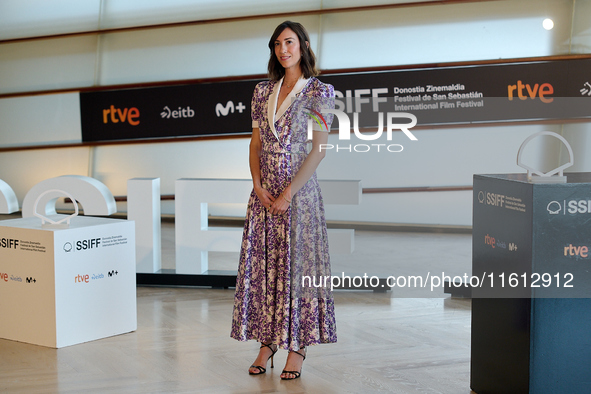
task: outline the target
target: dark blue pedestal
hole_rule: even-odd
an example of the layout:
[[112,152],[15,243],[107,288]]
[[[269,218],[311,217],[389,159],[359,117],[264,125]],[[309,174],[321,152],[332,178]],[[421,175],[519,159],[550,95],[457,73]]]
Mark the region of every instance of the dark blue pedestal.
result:
[[472,288],[472,314],[471,389],[479,394],[524,393],[591,393],[591,253],[586,252],[591,249],[591,173],[567,174],[568,184],[529,184],[524,174],[494,175],[478,175],[474,177],[473,258],[473,275],[487,279],[482,287]]

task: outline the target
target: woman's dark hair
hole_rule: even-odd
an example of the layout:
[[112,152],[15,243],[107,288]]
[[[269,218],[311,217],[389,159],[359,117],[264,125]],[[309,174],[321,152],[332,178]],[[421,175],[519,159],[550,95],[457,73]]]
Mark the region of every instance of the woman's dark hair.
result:
[[316,57],[309,44],[310,40],[309,36],[305,28],[299,23],[290,21],[286,21],[278,25],[269,41],[270,55],[268,66],[268,74],[270,79],[276,81],[280,80],[285,74],[285,70],[275,55],[275,42],[280,34],[287,28],[288,28],[295,32],[299,40],[301,55],[300,67],[305,78],[309,78],[320,74],[316,68]]

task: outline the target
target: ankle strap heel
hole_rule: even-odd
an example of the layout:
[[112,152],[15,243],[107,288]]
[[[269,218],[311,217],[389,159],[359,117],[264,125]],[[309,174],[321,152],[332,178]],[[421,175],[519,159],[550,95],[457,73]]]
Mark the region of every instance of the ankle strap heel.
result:
[[[272,343],[267,344],[261,343],[261,345],[259,349],[263,349],[265,347],[269,348],[272,352],[272,354],[268,357],[267,362],[270,358],[271,360],[271,368],[274,368],[274,356],[277,351],[278,351],[278,347],[276,344],[274,349]],[[259,371],[257,372],[253,372],[249,371],[250,376],[251,375],[258,375],[266,373],[266,368],[262,366],[254,365],[254,364],[249,367],[251,368],[255,368]]]
[[[290,374],[294,376],[292,377],[281,377],[282,380],[291,380],[299,378],[301,375],[301,368],[300,371],[290,371],[284,370],[283,369],[282,374]],[[302,363],[304,359],[305,361],[306,356],[300,352],[303,349],[305,353],[305,347],[302,347],[299,349],[300,351],[290,351],[290,353],[295,353],[302,357]]]

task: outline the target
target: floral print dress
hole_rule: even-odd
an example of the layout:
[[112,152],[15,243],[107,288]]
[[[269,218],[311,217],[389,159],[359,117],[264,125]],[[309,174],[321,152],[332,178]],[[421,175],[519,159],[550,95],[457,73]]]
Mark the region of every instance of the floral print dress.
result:
[[[320,284],[320,279],[331,275],[327,233],[322,196],[315,172],[304,186],[292,197],[292,201],[286,213],[272,216],[262,205],[254,191],[250,194],[241,248],[235,296],[231,337],[240,341],[253,340],[266,343],[271,342],[284,349],[297,350],[304,346],[337,342],[333,298],[329,287],[316,285]],[[334,100],[334,88],[313,78],[298,80],[290,95],[276,112],[277,96],[283,81],[263,81],[256,86],[251,104],[253,127],[259,127],[262,146],[260,161],[261,184],[276,198],[287,187],[304,161],[310,149],[310,144],[307,140],[307,127],[310,107],[319,111],[325,100]],[[313,283],[308,279],[303,286],[303,277],[315,278]],[[333,118],[329,114],[324,116],[329,123]]]

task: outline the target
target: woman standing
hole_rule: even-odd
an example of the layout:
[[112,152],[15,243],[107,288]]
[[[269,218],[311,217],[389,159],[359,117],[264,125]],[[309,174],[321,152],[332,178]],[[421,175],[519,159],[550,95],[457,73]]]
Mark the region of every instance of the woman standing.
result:
[[[249,161],[254,188],[249,198],[237,279],[231,337],[243,341],[254,339],[261,343],[258,356],[249,369],[249,374],[265,374],[268,359],[273,357],[279,347],[290,351],[281,378],[287,380],[298,378],[306,355],[305,346],[336,342],[336,327],[332,294],[328,288],[304,287],[302,281],[304,276],[312,277],[330,275],[327,232],[322,198],[315,171],[325,154],[319,147],[327,142],[328,130],[313,132],[310,151],[307,129],[310,112],[320,114],[321,108],[334,107],[334,88],[316,79],[315,55],[310,47],[309,35],[301,24],[287,21],[278,26],[269,41],[270,55],[268,69],[270,80],[259,83],[255,89],[251,105],[253,124]],[[325,115],[327,125],[333,118]]]

